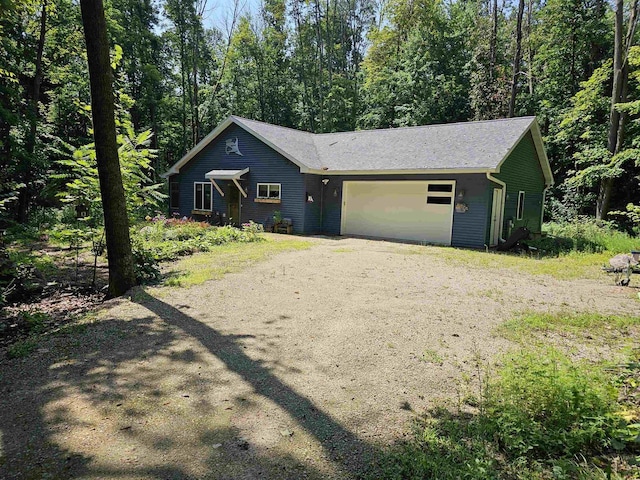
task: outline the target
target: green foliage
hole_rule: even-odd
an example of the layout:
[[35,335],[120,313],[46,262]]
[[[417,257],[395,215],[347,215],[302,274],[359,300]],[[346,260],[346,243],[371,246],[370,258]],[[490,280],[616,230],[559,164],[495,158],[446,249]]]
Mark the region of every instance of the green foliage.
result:
[[[159,208],[160,202],[167,196],[160,192],[162,184],[152,182],[150,175],[152,171],[152,161],[155,156],[154,150],[149,148],[152,133],[148,130],[136,135],[130,122],[126,120],[121,123],[120,132],[117,137],[119,148],[118,150],[128,212],[131,218],[141,218]],[[71,153],[71,158],[58,161],[61,166],[68,168],[69,173],[57,176],[66,180],[66,190],[58,194],[67,204],[82,205],[89,208],[89,217],[85,220],[93,224],[102,224],[102,206],[98,173],[95,150],[95,145],[92,143],[76,148],[66,144]]]
[[612,449],[631,451],[636,441],[637,427],[631,419],[627,420],[617,400],[625,385],[635,385],[637,371],[633,362],[621,372],[611,372],[598,365],[577,361],[549,347],[527,349],[505,355],[496,374],[488,380],[481,397],[473,403],[478,409],[476,413],[455,413],[443,408],[433,409],[426,418],[416,420],[413,438],[393,448],[379,460],[369,478],[412,479],[434,478],[443,479],[519,479],[578,478],[582,479],[627,478],[623,470],[606,472],[597,466],[607,461],[594,458]]
[[[629,121],[624,123],[623,142],[613,155],[608,149],[608,138],[611,86],[613,67],[612,60],[606,60],[602,65],[595,69],[588,79],[580,84],[580,88],[571,99],[571,106],[562,114],[558,129],[551,140],[554,146],[563,149],[568,155],[565,159],[560,180],[571,187],[576,188],[583,196],[595,191],[603,180],[613,179],[629,189],[629,193],[619,197],[633,199],[632,191],[638,187],[634,175],[637,171],[636,166],[640,165],[640,151],[637,138],[639,132],[637,122]],[[628,58],[628,67],[630,71],[629,90],[626,95],[630,103],[618,104],[618,110],[635,115],[639,93],[640,84],[637,80],[640,73],[640,46],[631,47]],[[627,190],[622,188],[621,194]],[[592,211],[592,206],[586,211]]]
[[36,340],[32,338],[27,339],[18,341],[12,344],[7,350],[7,354],[8,358],[13,359],[22,358],[27,356],[33,352],[36,348],[38,344]]
[[132,237],[142,242],[158,261],[174,260],[180,256],[187,255],[202,251],[208,251],[215,246],[233,242],[251,242],[260,240],[257,231],[241,230],[230,226],[220,227],[213,227],[206,223],[188,220],[172,219],[167,220],[162,218],[156,221],[146,223],[132,231]]
[[499,464],[491,445],[485,441],[478,429],[478,424],[467,417],[454,415],[444,409],[435,409],[429,418],[415,422],[413,439],[391,450],[387,455],[383,456],[369,478],[373,479],[381,478],[399,480],[437,479],[442,480],[471,479],[476,480],[494,480],[502,477]]
[[636,236],[640,236],[640,205],[635,205],[632,203],[627,203],[625,211],[615,211],[609,212],[610,216],[621,218],[630,224],[632,230],[635,232]]
[[306,249],[311,246],[311,242],[300,240],[280,240],[276,241],[266,241],[246,243],[228,243],[217,246],[208,252],[197,253],[192,256],[182,258],[172,265],[165,281],[165,285],[181,287],[187,287],[200,284],[206,281],[218,279],[229,273],[238,271],[250,264],[276,253],[294,250]]
[[159,262],[156,258],[153,251],[145,246],[143,242],[139,240],[132,242],[132,251],[134,262],[134,267],[137,285],[156,284],[161,278],[161,271],[159,266]]
[[629,334],[629,328],[640,326],[640,317],[635,316],[604,315],[597,313],[572,313],[551,314],[547,313],[528,313],[507,322],[499,327],[499,332],[505,337],[515,341],[526,343],[531,342],[533,333],[547,333],[551,332],[577,335],[583,332],[588,332],[590,336],[605,338],[604,332],[611,331],[622,332],[623,336]]
[[530,241],[527,243],[548,254],[559,254],[573,252],[580,252],[593,253],[608,252],[612,254],[627,253],[640,247],[640,239],[634,237],[615,229],[612,223],[608,222],[596,221],[587,217],[582,217],[572,222],[554,223],[547,223],[543,225],[543,231],[547,236],[537,240]]
[[523,351],[507,355],[496,379],[490,382],[486,402],[486,429],[497,438],[502,450],[512,458],[526,456],[536,458],[570,456],[578,453],[601,452],[609,448],[614,433],[624,422],[615,415],[617,393],[610,380],[597,366],[573,360],[550,347]]

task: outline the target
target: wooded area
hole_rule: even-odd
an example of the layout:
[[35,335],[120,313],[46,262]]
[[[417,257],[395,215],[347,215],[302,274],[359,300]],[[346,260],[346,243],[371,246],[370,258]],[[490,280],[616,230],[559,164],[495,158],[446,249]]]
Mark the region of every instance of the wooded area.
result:
[[[266,0],[253,12],[239,2],[213,5],[212,0],[106,0],[105,7],[115,81],[118,139],[130,214],[143,215],[164,210],[159,173],[182,156],[225,117],[232,114],[315,132],[326,132],[538,115],[557,183],[549,194],[548,217],[562,221],[586,214],[606,218],[608,211],[629,209],[626,215],[610,216],[629,230],[638,219],[638,176],[640,172],[637,119],[640,112],[640,48],[635,46],[638,2],[594,0],[458,0],[443,2],[436,0]],[[72,0],[1,0],[0,9],[0,213],[3,223],[26,222],[43,207],[82,203],[91,206],[99,189],[94,181],[89,77],[79,4]],[[214,8],[222,22],[212,22]]]

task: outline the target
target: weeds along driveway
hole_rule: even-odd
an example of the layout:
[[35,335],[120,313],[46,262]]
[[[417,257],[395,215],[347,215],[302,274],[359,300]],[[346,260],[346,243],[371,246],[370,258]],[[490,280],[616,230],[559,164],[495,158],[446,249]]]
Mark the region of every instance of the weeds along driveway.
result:
[[460,381],[480,374],[476,364],[509,347],[508,342],[492,333],[497,325],[522,311],[598,311],[604,313],[627,313],[638,306],[626,290],[612,286],[607,279],[563,281],[518,272],[466,266],[441,259],[434,248],[354,239],[319,240],[308,250],[284,253],[218,280],[193,287],[137,290],[130,300],[116,301],[93,322],[42,343],[38,351],[24,359],[1,361],[2,373],[0,478],[96,478],[135,479],[209,478],[223,479],[282,478],[354,478],[362,473],[383,447],[402,438],[410,418],[438,400],[476,392],[474,384]]

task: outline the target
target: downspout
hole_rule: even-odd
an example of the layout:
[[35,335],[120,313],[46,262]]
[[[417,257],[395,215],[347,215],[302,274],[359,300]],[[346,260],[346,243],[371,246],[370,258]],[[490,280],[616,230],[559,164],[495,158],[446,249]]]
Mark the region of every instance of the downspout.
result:
[[321,188],[320,207],[320,217],[319,221],[320,225],[319,224],[320,230],[320,234],[324,234],[323,221],[323,200],[325,184],[321,184]]
[[500,222],[499,222],[501,229],[499,233],[499,240],[504,241],[502,237],[502,233],[504,229],[504,211],[507,191],[507,187],[506,183],[492,176],[491,172],[486,172],[486,176],[488,180],[497,184],[501,186],[503,190],[503,193],[501,201],[500,210]]
[[545,188],[543,189],[541,207],[540,228],[541,234],[542,232],[542,228],[544,216],[544,211],[547,191],[550,189],[553,184],[553,183],[549,184],[545,183]]

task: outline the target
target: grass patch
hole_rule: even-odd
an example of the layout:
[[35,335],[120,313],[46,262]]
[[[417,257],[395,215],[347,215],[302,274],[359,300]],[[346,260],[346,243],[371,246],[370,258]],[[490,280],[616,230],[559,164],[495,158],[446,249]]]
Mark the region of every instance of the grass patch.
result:
[[427,363],[442,365],[444,361],[443,356],[439,354],[436,350],[430,349],[425,349],[422,354],[421,360]]
[[33,338],[30,338],[18,341],[11,345],[7,350],[7,354],[8,358],[12,359],[21,358],[25,357],[29,355],[34,351],[38,344],[37,340]]
[[232,243],[219,246],[209,252],[196,254],[182,259],[174,264],[168,274],[164,284],[170,286],[189,287],[210,280],[218,279],[228,273],[239,271],[247,266],[274,254],[286,251],[308,249],[313,242],[298,240],[291,240],[273,241],[267,240],[262,242],[250,243]]
[[612,333],[621,334],[626,334],[630,328],[640,326],[640,316],[603,315],[598,313],[559,313],[555,314],[543,313],[528,313],[504,323],[497,328],[497,333],[510,340],[525,343],[530,342],[534,333],[559,333],[577,335],[588,334],[595,337],[601,336],[606,337]]
[[413,252],[436,256],[448,263],[470,267],[490,269],[513,269],[533,275],[547,275],[564,280],[579,278],[598,278],[604,276],[601,267],[607,264],[612,255],[607,253],[588,253],[574,252],[554,257],[537,257],[525,255],[467,250],[448,247],[440,247],[427,246],[423,247],[414,247]]
[[426,478],[486,480],[493,479],[610,479],[639,478],[640,469],[633,458],[638,449],[637,405],[626,404],[621,395],[624,383],[637,382],[640,371],[638,351],[623,370],[609,370],[602,364],[577,361],[551,347],[530,348],[503,356],[496,373],[484,380],[481,395],[472,409],[454,411],[440,407],[416,421],[413,434],[409,441],[393,447],[380,459],[369,478],[416,479]]
[[572,222],[557,223],[551,222],[543,225],[543,231],[547,236],[535,241],[527,242],[531,245],[552,254],[572,252],[582,252],[589,253],[610,252],[614,255],[620,253],[628,253],[632,250],[640,248],[640,239],[615,229],[612,225],[606,222],[599,222],[593,219],[585,217]]
[[542,226],[547,237],[526,242],[529,246],[534,246],[538,249],[529,255],[521,254],[489,252],[459,249],[449,247],[423,246],[404,249],[394,249],[395,253],[406,254],[421,254],[434,255],[452,264],[491,269],[509,268],[535,275],[547,275],[560,279],[591,278],[603,277],[602,266],[608,264],[609,259],[615,255],[640,249],[640,239],[616,230],[607,224],[599,224],[593,220],[583,219],[570,223],[548,223]]

